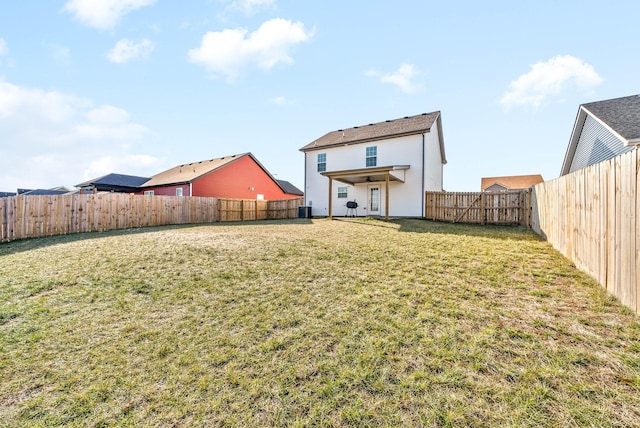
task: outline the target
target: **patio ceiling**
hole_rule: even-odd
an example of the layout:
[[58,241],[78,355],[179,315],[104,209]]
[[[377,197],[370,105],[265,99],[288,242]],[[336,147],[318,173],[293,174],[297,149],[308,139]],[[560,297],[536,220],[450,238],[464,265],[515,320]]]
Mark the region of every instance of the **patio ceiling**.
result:
[[320,174],[334,180],[353,185],[361,183],[378,182],[385,182],[388,174],[389,181],[405,182],[405,171],[411,167],[408,165],[395,165],[391,166],[373,167],[366,168],[335,171],[325,171]]

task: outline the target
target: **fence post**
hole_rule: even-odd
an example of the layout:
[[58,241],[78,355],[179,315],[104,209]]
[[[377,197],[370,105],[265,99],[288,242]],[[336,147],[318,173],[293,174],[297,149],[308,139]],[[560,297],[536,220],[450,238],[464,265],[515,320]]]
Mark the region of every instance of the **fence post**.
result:
[[480,211],[481,219],[481,225],[485,225],[486,221],[486,199],[484,190],[481,194],[481,202],[480,207],[481,213]]

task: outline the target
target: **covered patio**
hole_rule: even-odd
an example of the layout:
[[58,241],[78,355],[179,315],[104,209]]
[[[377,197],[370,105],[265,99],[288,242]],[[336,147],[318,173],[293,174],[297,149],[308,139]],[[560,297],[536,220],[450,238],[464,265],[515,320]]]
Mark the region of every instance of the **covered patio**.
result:
[[329,185],[328,189],[329,195],[328,217],[331,219],[333,215],[333,202],[332,198],[333,190],[333,180],[352,185],[374,183],[384,183],[385,192],[384,215],[385,219],[389,219],[389,183],[393,181],[405,183],[405,171],[409,169],[411,165],[394,165],[389,166],[372,167],[347,170],[331,171],[327,171],[320,173],[324,176],[329,178]]

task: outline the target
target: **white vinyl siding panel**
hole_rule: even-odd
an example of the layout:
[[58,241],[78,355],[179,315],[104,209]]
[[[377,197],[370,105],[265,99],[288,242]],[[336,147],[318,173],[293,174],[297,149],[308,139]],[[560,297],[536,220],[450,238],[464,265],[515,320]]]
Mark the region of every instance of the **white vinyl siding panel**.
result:
[[596,120],[589,115],[587,115],[583,129],[579,139],[574,157],[569,172],[572,172],[617,156],[632,149],[632,146],[625,146],[623,141],[613,134],[609,130]]

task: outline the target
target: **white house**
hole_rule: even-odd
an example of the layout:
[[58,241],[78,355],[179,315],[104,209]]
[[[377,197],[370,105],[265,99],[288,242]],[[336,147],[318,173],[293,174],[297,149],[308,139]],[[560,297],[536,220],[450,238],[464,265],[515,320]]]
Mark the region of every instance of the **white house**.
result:
[[[441,191],[443,187],[443,166],[446,162],[441,119],[441,115],[438,111],[330,132],[300,149],[305,155],[305,204],[312,207],[312,216],[344,216],[348,214],[363,216],[423,217],[425,212],[425,191]],[[354,211],[349,209],[346,203],[355,201],[358,205]]]
[[596,163],[612,158],[635,148],[640,144],[640,95],[634,95],[625,97],[583,104],[579,108],[561,171],[562,176]]

